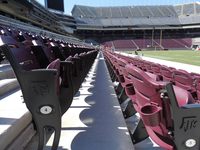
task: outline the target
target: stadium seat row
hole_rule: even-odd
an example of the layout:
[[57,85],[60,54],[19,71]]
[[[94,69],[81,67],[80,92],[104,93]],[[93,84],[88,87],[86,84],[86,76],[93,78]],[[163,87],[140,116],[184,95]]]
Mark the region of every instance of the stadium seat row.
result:
[[[187,71],[183,70],[178,70],[174,68],[165,66],[166,65],[162,65],[148,61],[140,59],[141,58],[132,58],[125,56],[120,55],[120,57],[124,59],[129,63],[130,63],[144,71],[149,75],[154,78],[158,81],[169,81],[173,83],[173,84],[186,90],[190,92],[195,100],[200,100],[200,95],[199,91],[200,87],[200,74],[194,73],[188,73]],[[118,56],[118,54],[114,54],[117,56]]]
[[[63,54],[55,53],[55,54],[63,59],[68,56],[71,55],[73,56],[78,53],[79,55],[83,50],[86,52],[91,49],[93,49],[93,47],[89,45],[87,45],[83,43],[79,44],[76,40],[76,43],[73,43],[70,39],[70,41],[59,40],[61,39],[54,37],[55,38],[50,37],[52,38],[42,35],[38,35],[29,31],[16,29],[7,27],[0,26],[0,35],[9,36],[10,36],[16,40],[19,43],[24,45],[29,44],[29,45],[31,44],[36,46],[37,45],[41,45],[44,47],[58,47],[61,49],[61,53]],[[68,50],[66,51],[63,50]],[[65,56],[62,56],[63,55]]]
[[0,38],[0,49],[2,53],[2,60],[4,59],[4,55],[11,65],[19,82],[22,92],[25,104],[31,113],[34,121],[39,138],[38,150],[42,150],[45,142],[45,131],[50,130],[54,131],[54,140],[52,149],[57,149],[60,137],[61,127],[61,116],[67,111],[71,104],[74,96],[76,94],[85,78],[97,55],[98,51],[91,47],[75,44],[40,36],[32,35],[27,32],[17,31],[14,29],[2,28]]
[[[199,149],[200,145],[199,140],[200,136],[199,132],[200,128],[199,124],[200,118],[199,112],[200,110],[199,99],[199,74],[191,74],[182,70],[178,70],[157,64],[149,62],[136,58],[132,58],[107,51],[103,51],[110,74],[113,82],[117,81],[119,83],[115,89],[119,99],[120,103],[130,99],[126,109],[131,109],[133,110],[123,111],[130,114],[125,114],[125,117],[129,117],[138,113],[139,113],[141,119],[136,129],[132,135],[133,143],[137,143],[143,140],[149,136],[151,139],[161,147],[168,150],[174,150]],[[192,97],[196,94],[198,96]]]

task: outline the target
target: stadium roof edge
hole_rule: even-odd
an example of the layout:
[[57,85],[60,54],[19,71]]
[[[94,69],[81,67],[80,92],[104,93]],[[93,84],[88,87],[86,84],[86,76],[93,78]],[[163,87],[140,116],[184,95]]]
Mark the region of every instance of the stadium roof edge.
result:
[[[118,31],[123,30],[121,31],[126,30],[130,30],[130,27],[120,27],[122,28],[114,27],[107,28],[101,27],[93,27],[83,26],[79,26],[78,25],[77,30],[91,30],[98,31],[100,30],[109,31],[113,30]],[[159,26],[161,27],[132,27],[131,30],[145,30],[160,29],[164,29],[162,30],[169,29],[183,29],[183,27],[173,27],[167,26],[163,27]],[[194,27],[195,29],[195,26],[191,26]]]
[[138,7],[142,6],[141,7],[145,6],[149,6],[147,7],[152,6],[175,6],[173,5],[133,5],[119,6],[121,5],[117,6],[94,6],[80,5],[74,5],[72,9],[73,12],[75,6],[76,7],[82,7],[95,8],[112,8],[125,7],[131,7],[135,6],[133,7],[140,6]]
[[[71,15],[72,13],[73,14],[74,10],[77,6],[78,5],[74,5],[71,11]],[[72,16],[73,16],[73,15],[72,15]]]
[[140,6],[175,6],[182,5],[191,4],[195,4],[195,3],[200,5],[200,2],[198,1],[194,2],[191,2],[179,4],[169,5],[163,5],[165,4],[159,5],[133,5],[119,6],[121,5],[117,6],[102,6],[98,7],[100,6],[95,6],[81,5],[74,5],[71,12],[73,11],[74,7],[83,7],[98,8],[112,8],[121,7],[125,7]]
[[179,4],[175,4],[174,6],[179,6],[191,4],[199,4],[200,6],[200,2],[196,1],[197,2],[191,2]]

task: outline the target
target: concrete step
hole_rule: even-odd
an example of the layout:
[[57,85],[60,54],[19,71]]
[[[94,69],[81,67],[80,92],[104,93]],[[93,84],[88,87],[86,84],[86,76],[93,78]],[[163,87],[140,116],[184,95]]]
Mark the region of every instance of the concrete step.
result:
[[13,70],[11,66],[9,65],[11,64],[0,64],[0,80],[4,79],[15,78],[15,75]]
[[[23,128],[22,132],[20,132],[18,136],[15,136],[15,138],[13,142],[8,144],[9,146],[5,149],[8,150],[16,150],[17,147],[17,150],[25,150],[26,145],[29,143],[32,138],[36,133],[36,129],[35,131],[33,123],[30,123],[27,127],[23,125],[26,125],[28,123],[28,121],[22,118],[18,119],[21,121],[19,122],[25,122],[26,124],[21,124],[19,123],[19,124],[21,128],[22,130]],[[14,129],[16,130],[16,128],[14,125],[13,128]]]
[[35,133],[32,123],[32,117],[30,113],[27,109],[23,101],[21,90],[16,90],[11,93],[11,92],[5,97],[1,97],[0,100],[0,149],[10,149],[8,150],[15,149],[19,149],[17,150],[23,149],[23,148],[29,141]]
[[3,95],[16,89],[19,88],[19,84],[16,78],[12,78],[14,79],[6,79],[0,80],[0,96],[4,96]]
[[0,70],[8,67],[10,67],[12,66],[8,63],[3,63],[5,64],[0,64]]

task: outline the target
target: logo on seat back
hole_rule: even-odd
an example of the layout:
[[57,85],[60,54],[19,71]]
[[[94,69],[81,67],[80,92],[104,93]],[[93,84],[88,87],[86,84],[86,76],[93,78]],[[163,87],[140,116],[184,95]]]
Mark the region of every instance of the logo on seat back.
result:
[[31,88],[32,92],[36,94],[37,95],[43,96],[48,94],[49,92],[49,87],[46,81],[33,81],[31,84]]
[[189,131],[187,130],[192,130],[192,129],[197,127],[198,121],[196,117],[197,116],[192,116],[188,117],[184,117],[182,118],[182,122],[180,128],[180,129],[184,129],[185,132]]

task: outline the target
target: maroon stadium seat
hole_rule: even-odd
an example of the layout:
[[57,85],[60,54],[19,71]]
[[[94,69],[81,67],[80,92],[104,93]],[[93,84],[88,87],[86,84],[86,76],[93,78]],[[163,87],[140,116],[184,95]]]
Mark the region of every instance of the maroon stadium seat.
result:
[[197,82],[197,97],[199,101],[200,99],[200,79],[198,79]]
[[[134,107],[135,107],[136,111],[140,113],[141,118],[150,137],[161,147],[167,149],[174,149],[173,140],[173,139],[169,134],[168,135],[169,131],[168,129],[174,126],[173,122],[171,119],[171,115],[169,107],[169,103],[167,104],[162,100],[160,96],[161,92],[164,88],[167,83],[168,82],[156,81],[154,80],[143,71],[140,69],[132,65],[129,64],[125,66],[128,73],[129,73],[134,87],[136,95],[135,99],[132,99]],[[178,106],[181,107],[194,102],[194,101],[190,93],[183,89],[175,86],[173,86],[176,95]]]
[[[27,107],[31,113],[33,117],[34,122],[35,122],[39,137],[39,142],[38,149],[42,149],[44,144],[44,128],[52,128],[55,132],[53,148],[57,148],[60,136],[61,124],[61,111],[58,92],[58,82],[59,78],[58,66],[54,64],[58,62],[54,62],[53,61],[54,65],[49,64],[51,69],[40,69],[39,63],[33,54],[32,54],[30,49],[24,49],[26,47],[18,46],[16,42],[11,38],[7,36],[7,38],[3,37],[0,37],[4,44],[5,43],[11,44],[10,48],[6,45],[2,45],[0,48],[4,53],[9,61],[15,73],[21,87],[22,92],[25,103]],[[51,113],[52,109],[55,113]],[[47,109],[51,111],[50,112],[46,111]]]
[[180,87],[190,92],[194,95],[194,97],[196,96],[195,81],[195,79],[191,74],[186,71],[182,70],[176,70],[174,71],[173,72],[173,76],[175,84],[175,85]]
[[25,48],[18,48],[21,46],[16,40],[9,36],[0,36],[0,41],[1,41],[0,43],[5,43],[14,51],[12,52],[16,59],[16,60],[24,70],[28,70],[41,68],[40,67],[40,66],[38,62],[37,63],[37,59],[33,54],[31,50],[32,49],[26,49],[25,51]]
[[161,68],[161,70],[160,70],[163,80],[166,81],[174,82],[173,73],[174,70],[176,70],[171,68],[171,70],[169,67],[162,65]]

